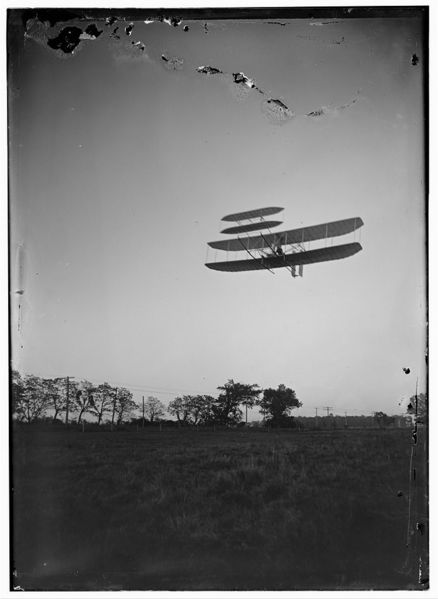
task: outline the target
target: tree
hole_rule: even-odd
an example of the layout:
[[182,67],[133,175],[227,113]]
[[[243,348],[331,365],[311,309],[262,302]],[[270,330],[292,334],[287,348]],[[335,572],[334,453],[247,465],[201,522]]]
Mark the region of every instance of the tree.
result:
[[379,411],[374,413],[374,421],[379,427],[380,428],[385,428],[390,425],[394,423],[394,417],[390,417],[386,414],[383,412]]
[[148,417],[151,423],[159,419],[164,416],[165,412],[165,408],[164,404],[155,397],[149,396],[145,402],[144,407],[145,413]]
[[73,401],[72,406],[78,412],[78,419],[77,421],[80,425],[83,415],[86,413],[90,413],[93,408],[94,410],[94,400],[93,395],[95,391],[95,386],[90,382],[85,380],[81,381],[75,390],[73,397]]
[[230,378],[225,385],[218,387],[222,392],[216,400],[213,406],[213,411],[216,421],[222,424],[236,424],[241,420],[242,412],[239,406],[242,404],[246,406],[246,410],[249,405],[253,405],[261,391],[257,385],[242,384]]
[[133,400],[133,394],[127,389],[122,387],[117,390],[117,395],[114,408],[115,413],[117,417],[117,425],[121,425],[124,419],[131,416],[133,412],[137,409],[137,404]]
[[185,424],[189,422],[190,412],[190,405],[192,396],[185,395],[181,397],[177,397],[169,403],[167,410],[172,416],[176,416],[177,420],[179,424]]
[[191,396],[190,403],[190,416],[192,424],[196,426],[199,424],[205,424],[212,421],[212,407],[216,399],[209,395],[197,395],[195,396]]
[[[16,404],[15,409],[18,419],[30,423],[35,421],[43,416],[49,406],[48,400],[44,392],[42,381],[42,379],[33,375],[26,375],[22,381],[22,385],[20,392],[16,399],[18,400]],[[16,376],[16,385],[18,380]]]
[[101,384],[94,390],[93,397],[93,405],[90,406],[90,412],[97,417],[97,424],[100,425],[104,414],[112,411],[116,398],[116,389],[112,387],[106,382]]
[[24,382],[19,372],[15,370],[12,370],[11,375],[11,394],[12,414],[16,414],[19,419],[20,417],[20,408],[22,404],[24,389]]
[[236,384],[241,386],[241,390],[242,398],[241,402],[245,407],[245,422],[247,425],[248,419],[248,408],[252,408],[257,404],[258,398],[262,390],[258,386],[257,384],[249,385],[241,385],[238,383]]
[[66,399],[65,392],[63,388],[62,383],[65,379],[43,379],[42,382],[43,387],[43,391],[47,399],[49,407],[53,410],[53,421],[55,422],[60,414],[66,410]]
[[277,389],[269,388],[264,390],[263,396],[259,402],[260,410],[266,422],[274,426],[290,425],[291,420],[290,416],[293,409],[301,407],[302,403],[297,399],[295,391],[287,387],[283,384],[280,384]]
[[184,395],[184,396],[176,398],[169,403],[168,411],[171,415],[176,417],[179,424],[191,424],[195,426],[201,423],[205,423],[211,421],[212,417],[212,412],[211,410],[215,400],[212,396],[206,395]]

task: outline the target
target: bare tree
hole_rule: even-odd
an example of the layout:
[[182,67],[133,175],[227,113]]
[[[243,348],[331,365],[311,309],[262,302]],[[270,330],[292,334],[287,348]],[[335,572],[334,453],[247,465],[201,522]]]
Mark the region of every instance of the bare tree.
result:
[[73,404],[78,412],[78,418],[77,422],[80,424],[85,413],[91,413],[91,411],[94,407],[94,400],[93,395],[95,391],[95,386],[91,382],[84,380],[78,384],[74,394],[74,402]]
[[149,396],[145,402],[144,407],[145,413],[148,417],[151,423],[155,421],[164,416],[165,412],[165,407],[163,403],[155,397]]
[[22,381],[22,391],[17,399],[15,410],[19,420],[29,423],[33,422],[44,415],[49,405],[48,399],[44,392],[42,381],[42,379],[33,375],[26,375]]
[[53,412],[53,422],[57,420],[59,414],[63,413],[66,409],[66,398],[63,386],[64,379],[43,379],[42,381],[43,391],[48,401],[48,405]]
[[116,389],[111,386],[106,382],[101,384],[94,390],[93,397],[93,405],[90,406],[90,412],[97,417],[97,423],[99,426],[105,413],[109,413],[113,408],[114,402],[116,399]]
[[127,389],[122,387],[118,389],[117,394],[116,400],[114,406],[114,412],[117,416],[117,425],[121,425],[124,419],[131,416],[133,412],[137,409],[137,404],[134,402],[132,393]]

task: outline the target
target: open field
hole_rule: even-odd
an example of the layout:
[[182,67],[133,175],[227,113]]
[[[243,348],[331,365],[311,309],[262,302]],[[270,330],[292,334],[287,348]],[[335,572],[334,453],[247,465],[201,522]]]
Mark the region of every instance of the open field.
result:
[[119,432],[34,431],[30,428],[14,431],[13,458],[13,554],[17,575],[13,583],[27,590],[100,590],[109,589],[156,590],[308,589],[419,588],[416,572],[410,571],[406,545],[411,437],[410,430],[351,430],[327,432],[268,431],[195,431],[191,430]]

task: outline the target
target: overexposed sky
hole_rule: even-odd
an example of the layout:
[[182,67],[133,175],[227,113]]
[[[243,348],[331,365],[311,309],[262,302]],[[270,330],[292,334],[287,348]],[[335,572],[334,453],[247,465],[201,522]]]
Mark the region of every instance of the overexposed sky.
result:
[[[423,132],[423,68],[421,22],[413,18],[283,20],[279,26],[265,20],[186,22],[189,30],[160,23],[135,22],[131,37],[123,33],[130,20],[109,26],[93,20],[104,33],[94,41],[81,41],[76,54],[62,57],[47,46],[40,26],[34,26],[26,37],[16,35],[10,80],[10,128],[11,283],[15,296],[12,305],[12,362],[20,371],[45,376],[73,375],[98,382],[105,380],[130,387],[136,396],[155,395],[165,402],[180,393],[212,393],[229,378],[266,387],[283,383],[295,389],[304,406],[298,413],[313,414],[315,406],[333,406],[333,412],[401,412],[400,402],[425,385],[425,222]],[[269,205],[283,206],[284,229],[358,216],[365,221],[361,233],[362,252],[346,260],[305,267],[303,279],[293,279],[288,272],[221,273],[205,269],[206,242],[219,239],[224,214]],[[296,116],[278,124],[266,113],[265,97],[280,99]],[[231,73],[245,72],[265,94],[235,86]],[[225,75],[208,77],[195,71],[201,64],[220,68]],[[180,59],[178,70],[169,70],[160,55]],[[318,119],[304,116],[322,107],[326,113]],[[108,35],[119,25],[120,41]],[[143,53],[131,41],[145,43]],[[18,331],[18,301],[22,314]],[[413,53],[421,60],[412,66]]]

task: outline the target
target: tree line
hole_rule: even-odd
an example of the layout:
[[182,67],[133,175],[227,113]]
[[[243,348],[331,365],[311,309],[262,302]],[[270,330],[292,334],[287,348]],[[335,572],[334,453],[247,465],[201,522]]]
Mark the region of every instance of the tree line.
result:
[[136,419],[140,411],[141,417],[151,423],[162,420],[167,411],[182,426],[222,425],[227,426],[237,425],[243,421],[247,422],[248,409],[258,407],[266,424],[273,426],[293,426],[292,411],[302,405],[298,399],[294,390],[281,384],[276,388],[261,389],[257,384],[244,384],[230,379],[223,385],[218,387],[219,395],[215,397],[208,395],[182,395],[172,400],[167,407],[155,397],[150,396],[139,404],[134,401],[132,393],[124,387],[114,387],[106,382],[97,385],[85,380],[78,381],[68,377],[50,379],[29,375],[22,375],[13,369],[11,379],[12,413],[16,420],[27,423],[31,423],[49,417],[55,422],[62,420],[66,423],[73,422],[80,424],[88,414],[93,416],[99,425],[105,422],[117,425]]
[[131,418],[138,405],[134,402],[132,393],[124,387],[113,387],[106,382],[96,385],[86,380],[76,381],[72,377],[44,378],[33,375],[22,375],[13,369],[11,381],[12,414],[18,421],[32,423],[49,415],[53,421],[62,419],[67,423],[75,420],[79,425],[88,414],[96,418],[97,424],[101,424],[108,416],[112,424],[119,425]]

